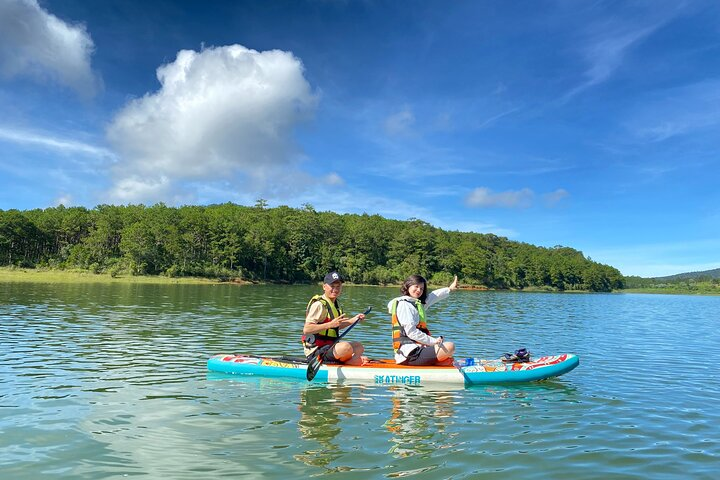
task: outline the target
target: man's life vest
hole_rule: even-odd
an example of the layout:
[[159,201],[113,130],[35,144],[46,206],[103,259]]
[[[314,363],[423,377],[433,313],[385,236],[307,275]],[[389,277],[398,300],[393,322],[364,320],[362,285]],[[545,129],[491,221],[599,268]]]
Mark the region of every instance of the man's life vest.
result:
[[[303,334],[301,338],[303,344],[310,347],[314,346],[319,347],[332,344],[337,338],[339,334],[339,328],[328,328],[330,329],[323,330],[314,334],[308,335]],[[343,310],[337,302],[330,302],[321,295],[315,295],[309,301],[306,308],[306,318],[312,304],[317,301],[321,303],[325,308],[327,313],[326,318],[321,323],[327,323],[340,316],[343,314]],[[309,341],[309,337],[314,337],[314,341]]]
[[391,312],[392,320],[393,351],[397,354],[402,345],[411,343],[421,345],[420,343],[415,341],[408,337],[404,329],[400,323],[397,316],[397,306],[400,301],[405,301],[412,304],[417,309],[420,320],[416,328],[426,334],[430,335],[425,318],[425,314],[422,302],[419,300],[412,301],[408,299],[397,299],[393,301]]

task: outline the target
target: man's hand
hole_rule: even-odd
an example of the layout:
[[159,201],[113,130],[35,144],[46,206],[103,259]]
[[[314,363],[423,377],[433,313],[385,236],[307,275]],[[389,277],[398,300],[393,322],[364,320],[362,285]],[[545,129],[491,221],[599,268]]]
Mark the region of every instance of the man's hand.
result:
[[329,326],[327,327],[329,328],[342,328],[346,327],[349,323],[349,318],[348,320],[346,316],[347,315],[343,314],[326,323],[321,325]]

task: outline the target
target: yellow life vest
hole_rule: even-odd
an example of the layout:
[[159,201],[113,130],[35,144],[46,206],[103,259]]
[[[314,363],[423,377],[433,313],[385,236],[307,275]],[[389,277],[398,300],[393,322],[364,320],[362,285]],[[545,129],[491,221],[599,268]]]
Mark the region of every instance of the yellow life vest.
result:
[[[337,302],[330,302],[321,295],[314,295],[307,304],[306,309],[306,318],[312,304],[318,301],[324,306],[327,312],[326,317],[321,323],[327,323],[340,316],[343,314],[343,310]],[[319,347],[333,343],[337,338],[339,334],[339,328],[330,328],[314,334],[314,342],[311,342],[313,345]],[[300,340],[306,345],[307,336],[303,334]]]

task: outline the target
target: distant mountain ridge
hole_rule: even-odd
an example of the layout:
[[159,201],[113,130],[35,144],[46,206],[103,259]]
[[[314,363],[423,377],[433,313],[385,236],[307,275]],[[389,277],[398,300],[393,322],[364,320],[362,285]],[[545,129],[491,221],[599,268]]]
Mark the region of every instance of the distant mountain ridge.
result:
[[696,279],[701,277],[706,278],[720,278],[720,268],[715,269],[696,272],[690,272],[684,273],[661,277],[655,277],[656,280],[677,280]]

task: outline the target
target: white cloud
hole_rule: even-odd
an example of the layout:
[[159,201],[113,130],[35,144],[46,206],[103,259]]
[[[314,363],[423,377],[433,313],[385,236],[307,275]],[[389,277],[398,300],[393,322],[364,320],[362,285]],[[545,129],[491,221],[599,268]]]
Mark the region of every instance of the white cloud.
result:
[[640,140],[644,142],[661,142],[677,136],[692,134],[704,131],[715,133],[720,122],[720,81],[713,79],[645,95],[631,112],[630,117],[625,123],[630,132]]
[[96,91],[99,83],[91,70],[90,59],[94,49],[93,41],[83,25],[70,25],[51,14],[40,6],[36,0],[1,0],[0,5],[0,74],[6,77],[27,76],[39,79],[50,78],[75,90],[83,96],[92,96]]
[[690,272],[710,270],[720,267],[720,262],[707,260],[718,258],[717,253],[720,249],[720,240],[715,238],[707,239],[695,239],[690,238],[674,243],[670,242],[666,243],[648,244],[621,245],[609,248],[597,248],[587,247],[582,249],[594,260],[611,265],[617,268],[625,275],[632,275],[646,277],[658,277]]
[[569,192],[561,188],[549,193],[542,195],[545,202],[546,206],[552,207],[556,205],[563,199],[569,196]]
[[344,179],[339,175],[337,173],[333,172],[333,173],[327,175],[324,180],[326,184],[333,186],[337,186],[344,185],[345,183]]
[[484,120],[475,127],[481,129],[487,128],[495,123],[502,118],[521,110],[521,107],[516,107],[509,109],[496,114]]
[[110,193],[114,200],[129,201],[168,200],[180,180],[222,180],[238,185],[242,180],[251,182],[261,196],[264,189],[292,187],[299,154],[293,138],[293,132],[296,126],[309,118],[314,111],[317,100],[304,76],[302,62],[288,52],[276,50],[260,52],[236,45],[205,49],[199,52],[184,50],[179,52],[175,61],[157,68],[157,77],[161,84],[160,90],[130,102],[118,114],[109,127],[106,135],[121,157],[114,171],[115,185]]
[[55,201],[55,205],[57,206],[62,205],[68,207],[66,206],[71,206],[73,202],[72,197],[72,195],[66,193],[62,193]]
[[625,54],[628,49],[654,31],[660,25],[656,25],[636,30],[621,31],[614,29],[610,29],[601,33],[601,37],[593,40],[586,52],[586,56],[590,66],[586,72],[587,82],[578,88],[585,88],[602,82],[608,78],[618,67],[621,63]]
[[111,193],[112,198],[121,203],[141,203],[145,202],[150,203],[159,199],[167,199],[172,195],[170,191],[170,182],[168,178],[164,176],[157,178],[141,178],[133,176],[121,179],[113,187]]
[[614,20],[598,21],[583,30],[588,32],[582,44],[582,53],[589,66],[584,73],[585,78],[583,82],[564,95],[562,100],[566,101],[585,90],[608,80],[622,64],[628,52],[672,19],[676,12],[671,9],[664,11],[649,12],[644,18],[635,20]]
[[448,231],[474,232],[475,233],[492,234],[503,237],[510,238],[514,238],[518,236],[518,233],[514,230],[510,228],[502,227],[496,224],[480,222],[464,220],[456,221],[440,219],[435,222],[431,222],[433,225]]
[[413,113],[409,108],[405,107],[404,109],[386,118],[384,126],[387,134],[391,136],[406,135],[412,133],[412,128],[415,122],[415,117]]
[[516,191],[495,192],[485,187],[478,187],[468,194],[465,200],[466,205],[473,207],[491,207],[514,208],[526,208],[530,206],[534,197],[534,192],[527,188]]
[[0,126],[0,139],[18,144],[39,147],[55,151],[61,153],[68,153],[81,154],[103,158],[113,158],[114,154],[105,148],[72,139],[62,138],[46,134]]
[[[502,192],[494,192],[490,189],[486,187],[478,187],[471,191],[465,198],[465,204],[470,207],[489,208],[495,207],[504,208],[527,208],[533,205],[536,195],[530,188],[524,188],[516,191],[510,190]],[[541,196],[543,202],[546,207],[553,207],[565,198],[569,196],[569,192],[561,188],[552,192],[546,193]]]

